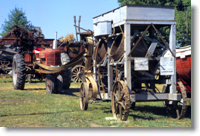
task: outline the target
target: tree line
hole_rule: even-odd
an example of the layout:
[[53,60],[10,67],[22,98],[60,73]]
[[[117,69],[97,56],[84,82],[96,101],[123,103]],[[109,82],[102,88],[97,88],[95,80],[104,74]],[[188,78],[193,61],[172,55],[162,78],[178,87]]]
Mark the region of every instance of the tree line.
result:
[[[120,4],[120,6],[127,5],[147,5],[166,6],[174,6],[175,8],[175,19],[177,23],[176,24],[176,40],[177,46],[185,46],[191,44],[191,0],[118,0],[118,1]],[[25,17],[25,12],[21,9],[15,7],[15,9],[11,10],[9,14],[8,15],[8,20],[5,20],[3,25],[2,23],[2,30],[4,30],[0,34],[1,37],[5,36],[6,34],[12,30],[12,26],[15,25],[17,25],[23,28],[28,25],[30,24],[30,25],[28,29],[29,31],[33,26],[31,22],[32,21],[28,21],[26,15]],[[159,29],[159,31],[162,35],[162,37],[168,44],[169,36],[169,27],[163,27]],[[158,38],[157,36],[158,40],[160,40],[159,36]]]
[[[120,6],[127,5],[147,5],[166,6],[173,6],[175,7],[175,11],[176,29],[176,39],[177,47],[179,47],[186,46],[191,44],[191,0],[118,0],[118,1],[120,4]],[[164,27],[158,30],[162,34],[162,38],[168,43],[169,37],[169,29],[168,27]],[[158,39],[159,40],[160,40],[159,36]]]

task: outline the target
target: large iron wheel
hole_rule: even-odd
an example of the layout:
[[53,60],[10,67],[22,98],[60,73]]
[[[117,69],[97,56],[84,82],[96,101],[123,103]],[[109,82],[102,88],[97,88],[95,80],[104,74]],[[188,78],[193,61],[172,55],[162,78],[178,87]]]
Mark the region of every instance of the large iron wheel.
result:
[[89,93],[89,88],[87,83],[83,83],[81,84],[80,93],[80,106],[81,110],[87,110],[88,108]]
[[83,72],[85,68],[84,66],[80,65],[76,65],[76,66],[72,68],[71,73],[72,71],[72,77],[71,78],[72,82],[77,83],[81,83],[82,81],[82,76],[81,72]]
[[119,81],[118,81],[114,84],[113,88],[112,97],[111,104],[112,102],[112,112],[115,118],[116,118],[121,121],[126,121],[128,118],[130,106],[130,97],[128,88],[125,82],[121,80]]
[[187,109],[187,94],[185,90],[185,88],[181,81],[178,81],[178,93],[181,93],[182,97],[181,101],[172,101],[171,103],[168,101],[163,102],[163,103],[166,108],[166,110],[168,114],[171,118],[178,119],[180,119],[184,117],[186,113]]

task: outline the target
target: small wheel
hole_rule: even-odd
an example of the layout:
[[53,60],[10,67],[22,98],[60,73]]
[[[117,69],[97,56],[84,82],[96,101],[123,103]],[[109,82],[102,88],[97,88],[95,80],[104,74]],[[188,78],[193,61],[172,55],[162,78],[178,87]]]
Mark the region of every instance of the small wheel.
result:
[[14,89],[18,89],[23,90],[24,88],[26,75],[25,66],[24,59],[23,55],[19,54],[15,54],[13,58],[12,68],[13,74],[13,85]]
[[112,102],[112,112],[114,116],[115,117],[119,120],[122,121],[126,121],[128,119],[130,104],[130,97],[128,88],[125,82],[121,80],[119,81],[118,81],[114,84],[113,88],[112,97],[111,104]]
[[84,71],[85,67],[81,65],[76,65],[76,66],[72,68],[71,73],[72,71],[72,79],[71,77],[72,82],[77,83],[81,83],[82,81],[82,77],[81,72]]
[[56,93],[55,86],[55,80],[53,76],[51,75],[47,75],[45,80],[45,84],[47,92],[48,93],[52,94],[50,93]]
[[62,93],[63,85],[63,79],[62,75],[58,75],[56,80],[57,86],[57,93]]
[[[181,81],[179,81],[177,85],[178,85],[178,93],[181,93],[182,97],[181,101],[172,101],[171,105],[169,101],[164,101],[163,103],[166,108],[166,111],[170,117],[176,119],[180,119],[184,117],[186,113],[187,107],[187,94],[185,90],[185,88]],[[168,89],[166,89],[166,92],[168,92]]]
[[89,89],[88,91],[89,88],[87,83],[83,83],[81,84],[80,93],[80,106],[81,110],[87,110],[88,108],[89,93]]

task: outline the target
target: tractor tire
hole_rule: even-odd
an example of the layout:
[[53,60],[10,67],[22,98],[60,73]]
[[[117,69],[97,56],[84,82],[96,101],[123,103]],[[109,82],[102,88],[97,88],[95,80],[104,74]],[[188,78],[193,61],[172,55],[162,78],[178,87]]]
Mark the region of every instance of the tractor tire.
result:
[[63,89],[69,89],[71,82],[71,69],[67,69],[62,71],[63,83]]
[[45,84],[47,92],[48,93],[53,94],[51,93],[56,93],[55,82],[55,80],[53,76],[51,75],[47,75],[45,80]]
[[25,66],[24,59],[23,55],[19,54],[15,54],[13,58],[12,68],[13,74],[13,85],[14,89],[19,90],[17,89],[23,90],[24,88],[26,76],[26,71]]
[[61,53],[61,61],[62,65],[65,65],[70,62],[70,59],[67,53]]
[[56,81],[57,85],[57,93],[60,93],[58,94],[62,93],[63,85],[63,76],[59,74],[57,77]]

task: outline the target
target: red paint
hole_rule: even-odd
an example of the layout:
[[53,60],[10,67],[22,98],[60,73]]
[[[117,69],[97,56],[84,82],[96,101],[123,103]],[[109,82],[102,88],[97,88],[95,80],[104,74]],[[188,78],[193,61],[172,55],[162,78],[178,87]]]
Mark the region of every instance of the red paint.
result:
[[[184,56],[182,59],[179,54],[178,56],[177,54],[176,61],[176,68],[177,76],[178,80],[182,81],[183,85],[184,84],[186,91],[191,91],[191,48],[189,49],[190,53],[189,54],[187,53],[188,54],[184,53],[187,51],[177,52],[182,55],[183,54],[187,54],[182,56]],[[188,47],[183,47],[186,48]]]

